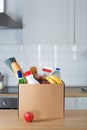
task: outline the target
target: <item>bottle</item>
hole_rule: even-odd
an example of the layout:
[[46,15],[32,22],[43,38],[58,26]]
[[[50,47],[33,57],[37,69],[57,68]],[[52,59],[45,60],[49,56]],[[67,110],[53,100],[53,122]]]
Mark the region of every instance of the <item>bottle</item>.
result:
[[39,82],[34,78],[32,73],[30,72],[32,71],[26,71],[24,74],[25,77],[29,85],[30,84],[39,84]]
[[21,71],[17,71],[18,80],[19,84],[23,84],[27,82],[26,81],[24,77],[22,75]]
[[60,68],[56,68],[54,72],[52,72],[52,75],[56,75],[57,76],[60,78],[61,78],[60,72]]

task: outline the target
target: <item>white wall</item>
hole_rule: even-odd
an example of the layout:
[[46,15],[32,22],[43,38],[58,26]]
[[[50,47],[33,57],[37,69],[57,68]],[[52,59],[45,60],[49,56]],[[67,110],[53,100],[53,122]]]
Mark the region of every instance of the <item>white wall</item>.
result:
[[[37,16],[33,14],[33,9],[35,5],[37,8],[37,3],[35,0],[35,4],[33,7],[32,0],[27,0],[23,2],[24,8],[26,4],[27,12],[25,13],[23,12],[24,23],[24,27],[23,30],[0,30],[0,71],[6,76],[4,77],[8,77],[8,82],[7,80],[6,84],[11,85],[17,85],[17,81],[14,75],[9,68],[5,65],[4,60],[9,57],[14,56],[25,72],[30,66],[35,65],[36,65],[39,70],[40,70],[42,66],[46,65],[51,67],[54,69],[56,66],[61,68],[61,76],[64,81],[66,85],[74,86],[87,86],[87,44],[78,44],[77,47],[77,52],[73,53],[72,48],[73,44],[66,43],[60,44],[60,42],[56,39],[52,37],[51,38],[51,33],[50,31],[50,36],[48,40],[48,36],[46,39],[45,31],[44,33],[43,30],[40,30],[42,37],[41,36],[39,40],[39,34],[38,37],[38,41],[36,35],[33,35],[37,32],[33,33],[32,34],[32,29],[29,23],[29,25],[28,26],[29,20],[32,21],[33,21],[33,17],[34,18]],[[33,32],[36,31],[35,28],[40,29],[41,26],[38,24],[36,25],[38,26],[34,28],[35,22],[36,21],[32,22]],[[38,16],[37,21],[38,22],[39,20],[42,16]],[[44,23],[43,19],[41,22],[41,25],[45,24]],[[42,8],[40,8],[41,12],[43,12]],[[51,2],[48,0],[44,2]],[[45,35],[45,37],[42,35],[43,34]],[[49,29],[48,32],[46,33],[49,33]],[[29,8],[28,6],[29,4]],[[31,14],[31,18],[30,16]],[[27,41],[26,39],[27,37]],[[8,46],[7,44],[8,42]]]

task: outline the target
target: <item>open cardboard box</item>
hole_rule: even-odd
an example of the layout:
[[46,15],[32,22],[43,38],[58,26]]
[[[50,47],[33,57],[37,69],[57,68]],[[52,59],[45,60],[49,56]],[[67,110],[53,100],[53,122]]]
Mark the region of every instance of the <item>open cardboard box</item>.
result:
[[33,85],[27,84],[19,84],[19,106],[18,111],[19,109],[18,113],[19,112],[18,114],[19,118],[23,118],[24,113],[27,111],[32,111],[34,114],[34,119],[37,120],[49,119],[58,118],[64,118],[64,85],[52,84],[38,84],[40,85],[36,84],[35,85],[31,84]]

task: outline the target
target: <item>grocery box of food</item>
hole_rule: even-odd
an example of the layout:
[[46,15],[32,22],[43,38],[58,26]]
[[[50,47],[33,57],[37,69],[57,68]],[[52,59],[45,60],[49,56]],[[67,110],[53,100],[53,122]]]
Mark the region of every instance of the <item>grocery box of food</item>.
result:
[[64,92],[65,94],[64,89],[64,84],[60,85],[56,84],[19,84],[19,99],[18,116],[19,118],[23,118],[24,113],[28,111],[30,111],[34,113],[34,120],[52,119],[55,118],[64,118]]

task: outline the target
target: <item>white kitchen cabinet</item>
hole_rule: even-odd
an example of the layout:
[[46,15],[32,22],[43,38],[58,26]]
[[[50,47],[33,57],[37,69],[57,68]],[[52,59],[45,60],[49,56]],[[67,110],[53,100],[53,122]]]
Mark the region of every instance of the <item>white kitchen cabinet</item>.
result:
[[[25,0],[23,4],[24,8],[23,13],[23,22],[24,26],[23,33],[23,41],[25,44],[28,43],[43,43],[41,42],[48,43],[69,44],[74,44],[74,40],[75,40],[75,44],[87,44],[87,0],[54,0],[56,1],[52,0]],[[74,4],[75,1],[75,6]],[[75,10],[75,15],[74,13]]]
[[65,110],[87,110],[87,97],[65,97]]
[[24,0],[23,21],[24,26],[23,31],[23,43],[26,44],[32,44],[30,43],[38,44],[43,42],[47,44],[48,43],[52,44],[56,43],[61,44],[68,44],[66,43],[72,44],[73,42],[73,16],[72,18],[73,12],[73,0],[26,0],[25,2]]
[[87,110],[87,97],[79,97],[77,98],[76,99],[76,109],[78,110],[82,110],[80,109],[84,110]]
[[87,0],[75,0],[75,40],[76,44],[87,44]]
[[76,108],[76,98],[74,97],[66,97],[65,100],[65,110],[75,110]]

